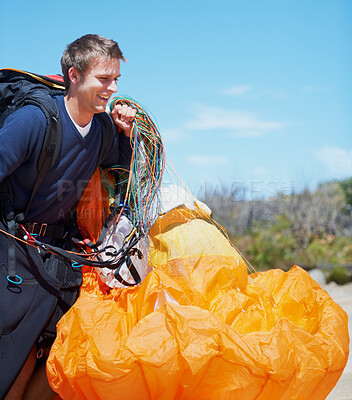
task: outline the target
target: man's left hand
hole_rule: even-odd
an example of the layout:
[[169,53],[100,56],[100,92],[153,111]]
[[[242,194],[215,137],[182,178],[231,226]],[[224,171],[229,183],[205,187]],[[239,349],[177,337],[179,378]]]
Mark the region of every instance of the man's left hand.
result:
[[137,112],[138,111],[134,108],[125,104],[116,104],[114,108],[111,113],[111,115],[115,124],[121,129],[122,129],[126,137],[131,137],[132,131],[132,124]]

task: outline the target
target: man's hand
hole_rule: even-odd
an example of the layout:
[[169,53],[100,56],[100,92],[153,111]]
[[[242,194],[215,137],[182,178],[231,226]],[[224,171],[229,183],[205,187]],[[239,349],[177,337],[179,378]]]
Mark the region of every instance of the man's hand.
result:
[[137,112],[138,111],[134,108],[125,104],[124,105],[120,104],[116,104],[114,108],[111,113],[111,115],[115,124],[121,129],[122,129],[126,137],[131,137],[132,131],[132,123],[134,119]]

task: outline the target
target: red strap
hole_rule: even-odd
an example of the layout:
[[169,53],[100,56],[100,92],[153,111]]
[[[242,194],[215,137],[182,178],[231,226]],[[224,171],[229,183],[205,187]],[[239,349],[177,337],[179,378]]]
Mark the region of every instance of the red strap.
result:
[[48,78],[64,83],[64,80],[62,76],[58,75],[44,75]]

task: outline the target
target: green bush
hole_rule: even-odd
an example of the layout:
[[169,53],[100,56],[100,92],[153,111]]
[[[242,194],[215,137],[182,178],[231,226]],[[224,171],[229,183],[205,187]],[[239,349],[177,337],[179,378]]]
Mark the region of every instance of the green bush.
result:
[[318,264],[322,264],[328,262],[330,262],[329,258],[329,254],[331,246],[332,245],[328,244],[326,240],[319,239],[315,238],[307,247],[305,250],[307,260],[309,265],[311,265],[315,266]]
[[341,266],[335,266],[330,272],[328,275],[327,279],[327,283],[331,282],[335,282],[340,285],[344,285],[350,281],[349,274],[346,268]]
[[340,182],[340,184],[345,194],[346,202],[347,205],[352,206],[352,178],[350,178]]
[[252,240],[247,243],[247,247],[242,250],[255,269],[262,270],[273,268],[277,268],[288,269],[293,265],[294,255],[296,244],[294,238],[289,229],[290,225],[286,217],[282,215],[276,215],[274,223],[270,224],[268,223],[261,226],[257,226],[253,231],[251,236]]

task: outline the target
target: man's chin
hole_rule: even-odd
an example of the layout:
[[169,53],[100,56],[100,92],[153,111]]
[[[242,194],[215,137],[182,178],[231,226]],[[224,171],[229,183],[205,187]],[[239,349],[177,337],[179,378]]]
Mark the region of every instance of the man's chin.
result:
[[95,108],[95,113],[98,113],[105,112],[107,108],[107,102],[106,104],[97,106]]

